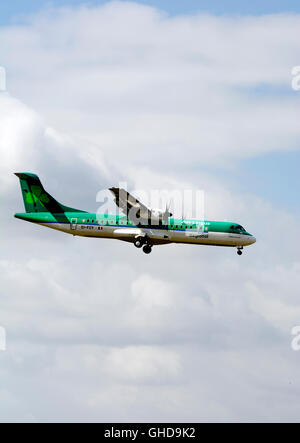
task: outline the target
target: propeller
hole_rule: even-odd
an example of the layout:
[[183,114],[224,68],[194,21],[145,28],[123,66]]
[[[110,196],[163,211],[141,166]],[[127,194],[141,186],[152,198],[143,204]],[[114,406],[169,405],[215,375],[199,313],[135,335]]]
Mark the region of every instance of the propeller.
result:
[[166,209],[164,215],[163,213],[163,218],[165,222],[168,222],[168,219],[173,215],[170,211],[170,202],[166,204]]

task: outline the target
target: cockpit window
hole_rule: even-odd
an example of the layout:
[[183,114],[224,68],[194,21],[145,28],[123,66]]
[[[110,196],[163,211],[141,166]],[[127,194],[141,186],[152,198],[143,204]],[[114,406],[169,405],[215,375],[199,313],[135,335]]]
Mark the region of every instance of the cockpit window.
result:
[[233,225],[229,228],[232,230],[236,232],[242,233],[240,232],[246,232],[246,230],[240,225]]

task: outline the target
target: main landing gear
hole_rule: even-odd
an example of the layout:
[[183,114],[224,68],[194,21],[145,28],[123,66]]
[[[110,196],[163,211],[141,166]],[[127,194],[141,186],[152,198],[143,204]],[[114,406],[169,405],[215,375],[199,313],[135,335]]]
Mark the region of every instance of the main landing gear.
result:
[[137,237],[134,243],[135,247],[139,249],[143,247],[143,252],[146,254],[150,254],[152,251],[152,246],[147,240],[145,237]]
[[135,247],[139,249],[142,248],[142,247],[144,243],[144,238],[140,237],[138,237],[135,241],[134,243]]
[[143,247],[143,252],[146,254],[150,254],[152,252],[152,248],[151,245],[147,244]]
[[243,249],[243,247],[237,247],[237,253],[240,257],[243,253],[242,251]]

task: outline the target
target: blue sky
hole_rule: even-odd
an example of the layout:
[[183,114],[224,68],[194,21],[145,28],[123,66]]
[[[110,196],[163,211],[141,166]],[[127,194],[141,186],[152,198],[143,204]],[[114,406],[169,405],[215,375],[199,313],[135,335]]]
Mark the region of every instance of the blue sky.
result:
[[299,200],[300,178],[299,174],[300,156],[299,150],[294,151],[280,152],[262,155],[242,161],[236,170],[207,169],[220,178],[223,178],[231,182],[231,186],[234,188],[238,187],[242,193],[254,193],[264,198],[269,201],[274,205],[296,215],[300,216]]
[[299,198],[300,180],[299,173],[300,155],[299,151],[284,153],[275,153],[261,157],[248,160],[244,162],[243,167],[240,172],[243,176],[245,184],[247,182],[247,188],[252,187],[252,192],[258,194],[262,194],[269,200],[280,207],[299,215]]
[[[138,3],[154,6],[167,11],[171,14],[193,13],[197,11],[203,11],[215,14],[257,14],[287,12],[300,12],[300,3],[295,0],[287,0],[283,3],[282,0],[268,0],[247,2],[238,0],[228,0],[225,2],[222,0],[214,0],[216,1],[204,0],[200,1],[196,0],[137,0]],[[9,2],[2,2],[1,7],[1,12],[0,23],[4,24],[9,23],[17,16],[37,11],[50,5],[54,6],[69,5],[76,5],[84,3],[88,3],[94,5],[106,3],[106,1],[100,0],[90,0],[85,2],[81,0],[54,0],[50,1],[40,0],[30,0],[26,2],[22,0],[16,0]]]

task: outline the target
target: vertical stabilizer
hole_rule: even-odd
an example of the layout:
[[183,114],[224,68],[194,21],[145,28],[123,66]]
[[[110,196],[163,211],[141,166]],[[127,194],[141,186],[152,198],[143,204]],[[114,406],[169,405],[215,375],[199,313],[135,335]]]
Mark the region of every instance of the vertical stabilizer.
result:
[[59,213],[70,212],[85,212],[83,211],[65,206],[56,201],[44,188],[38,176],[34,174],[30,173],[17,173],[15,174],[19,179],[26,212],[28,213],[43,212]]

